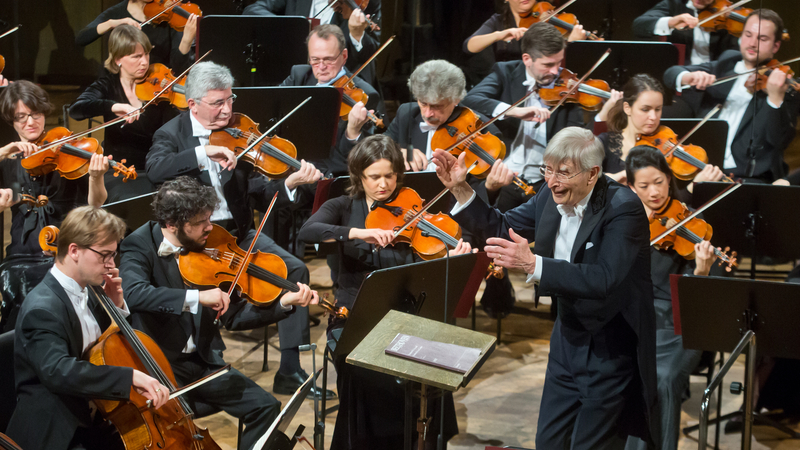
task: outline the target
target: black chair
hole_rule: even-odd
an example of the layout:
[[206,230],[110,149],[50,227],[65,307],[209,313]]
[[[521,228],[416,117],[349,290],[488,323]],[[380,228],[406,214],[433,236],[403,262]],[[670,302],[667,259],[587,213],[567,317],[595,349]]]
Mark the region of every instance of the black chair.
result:
[[14,369],[14,338],[15,330],[0,334],[0,431],[5,432],[16,405],[16,399]]

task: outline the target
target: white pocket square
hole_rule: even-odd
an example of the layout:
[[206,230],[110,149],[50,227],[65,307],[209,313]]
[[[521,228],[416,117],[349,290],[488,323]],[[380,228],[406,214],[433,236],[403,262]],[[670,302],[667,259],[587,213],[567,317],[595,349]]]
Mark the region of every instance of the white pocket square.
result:
[[587,243],[585,247],[586,251],[587,250],[593,247],[593,243],[591,242],[587,242]]

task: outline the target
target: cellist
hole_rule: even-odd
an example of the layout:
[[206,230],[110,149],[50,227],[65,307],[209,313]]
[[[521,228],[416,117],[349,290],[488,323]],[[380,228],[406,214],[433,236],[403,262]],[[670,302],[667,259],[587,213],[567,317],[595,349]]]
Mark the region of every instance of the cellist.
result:
[[113,436],[113,428],[93,420],[88,399],[95,398],[117,400],[128,400],[132,388],[154,402],[157,409],[168,401],[169,390],[149,375],[131,368],[95,365],[80,358],[110,324],[110,318],[94,298],[89,299],[87,287],[103,285],[103,289],[125,316],[130,313],[123,295],[119,273],[114,262],[119,240],[124,236],[126,226],[121,219],[99,208],[84,206],[71,211],[61,224],[55,265],[40,284],[28,294],[18,317],[15,330],[15,383],[18,402],[8,427],[8,435],[26,450],[65,450],[81,444],[88,449],[122,448],[122,442]]

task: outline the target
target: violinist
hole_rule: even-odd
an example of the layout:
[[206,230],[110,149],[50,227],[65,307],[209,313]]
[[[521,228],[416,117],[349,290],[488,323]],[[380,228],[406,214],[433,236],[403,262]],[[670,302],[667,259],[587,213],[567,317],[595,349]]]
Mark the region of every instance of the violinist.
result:
[[[384,246],[392,240],[392,230],[365,228],[365,220],[371,209],[381,203],[388,203],[402,186],[405,162],[397,144],[387,135],[375,135],[360,141],[349,155],[348,164],[351,184],[348,190],[349,195],[328,200],[320,208],[302,227],[298,238],[307,243],[334,242],[338,244],[339,265],[335,306],[352,308],[360,286],[366,275],[374,270],[393,267],[420,261],[408,244],[400,243],[384,247],[378,252],[372,252],[376,246]],[[340,405],[331,445],[331,450],[377,448],[386,449],[403,449],[403,390],[392,377],[346,364],[343,358],[334,362],[337,372],[337,385],[340,396]],[[328,326],[328,336],[340,333],[346,319],[331,317]],[[445,435],[447,439],[458,432],[454,415],[448,415]],[[461,241],[451,255],[471,252],[470,245]],[[435,437],[439,431],[428,429],[428,437]],[[437,429],[440,418],[433,418],[432,425]]]
[[[69,112],[71,117],[76,120],[83,120],[100,115],[107,121],[123,116],[142,107],[144,102],[137,98],[135,90],[137,82],[142,80],[148,73],[152,46],[146,34],[136,27],[124,24],[113,29],[109,36],[109,54],[105,64],[108,73],[96,81],[85,90],[71,106]],[[146,155],[149,150],[153,135],[162,125],[178,114],[166,103],[152,104],[145,110],[121,123],[106,128],[103,146],[119,160],[125,159],[128,166],[134,166],[140,173],[136,180],[128,180],[123,183],[121,177],[116,177],[110,172],[106,175],[105,183],[109,193],[109,203],[156,191],[155,187],[144,174]]]
[[[0,164],[2,168],[2,187],[19,186],[19,191],[14,193],[5,188],[0,197],[0,210],[12,208],[11,241],[6,250],[8,255],[42,255],[42,250],[38,242],[39,231],[47,225],[59,225],[71,209],[84,204],[99,207],[105,202],[107,195],[102,176],[108,170],[108,160],[102,155],[93,155],[89,167],[89,176],[73,180],[67,180],[54,171],[42,176],[33,177],[21,166],[20,159],[38,150],[37,140],[44,134],[46,117],[53,109],[47,93],[40,87],[26,80],[19,80],[0,91],[0,116],[13,126],[20,140],[0,147]],[[35,197],[43,195],[49,199],[47,205],[40,207],[20,202],[19,194],[26,194]]]
[[[213,131],[222,129],[228,125],[233,113],[232,107],[235,97],[231,90],[234,80],[228,68],[209,62],[201,62],[193,67],[186,79],[186,96],[189,109],[165,124],[154,135],[151,149],[147,156],[146,171],[151,181],[157,185],[184,175],[197,179],[204,185],[213,187],[220,205],[214,210],[210,220],[231,232],[241,246],[247,247],[256,239],[254,250],[276,254],[287,264],[289,282],[308,284],[309,274],[307,267],[301,260],[279,246],[269,237],[263,233],[257,236],[254,227],[254,207],[264,213],[275,193],[279,192],[276,208],[280,209],[291,205],[295,200],[298,186],[314,183],[321,178],[321,173],[311,164],[302,161],[301,169],[280,180],[269,180],[245,163],[238,164],[233,151],[227,148],[209,144],[209,137]],[[308,310],[303,307],[278,326],[281,345],[281,364],[273,386],[274,392],[291,395],[305,380],[305,373],[300,365],[298,346],[309,343]]]
[[114,429],[100,420],[100,414],[93,421],[89,399],[127,400],[133,390],[154,401],[154,407],[159,408],[168,401],[169,390],[155,379],[140,371],[126,367],[98,366],[82,359],[82,355],[91,348],[112,321],[95,298],[88,295],[87,287],[103,285],[103,289],[124,317],[130,314],[122,289],[119,269],[115,268],[114,257],[126,228],[123,221],[102,209],[86,206],[71,211],[61,224],[56,262],[44,279],[27,296],[17,320],[15,338],[15,378],[18,402],[8,427],[8,433],[22,448],[33,450],[64,450],[79,447],[90,449],[122,449],[123,445]]
[[[675,334],[670,286],[670,274],[692,274],[702,276],[707,276],[716,258],[709,240],[694,245],[695,258],[690,260],[676,253],[674,249],[657,249],[651,245],[650,254],[650,266],[656,317],[656,366],[659,415],[652,421],[652,427],[658,429],[661,440],[655,448],[667,450],[676,450],[678,445],[681,409],[684,393],[689,386],[689,377],[701,360],[701,351],[684,349],[681,334]],[[626,160],[627,183],[640,199],[649,217],[669,206],[668,202],[675,201],[672,171],[660,151],[647,145],[632,148]],[[648,448],[641,439],[630,438],[628,448]]]
[[729,125],[723,170],[749,182],[771,182],[786,175],[787,167],[783,158],[783,152],[794,136],[798,110],[798,96],[786,94],[788,74],[776,69],[767,76],[765,88],[753,94],[747,89],[748,75],[739,76],[727,83],[711,86],[718,78],[739,75],[772,59],[780,48],[784,21],[773,10],[763,9],[755,11],[747,18],[741,38],[739,51],[726,51],[718,60],[698,65],[682,66],[673,66],[665,72],[664,83],[680,92],[687,85],[702,93],[702,100],[698,110],[693,111],[696,117],[702,117],[718,104],[724,105],[715,117],[727,121]]
[[[342,77],[348,77],[353,74],[346,68],[349,52],[345,44],[345,36],[336,25],[319,25],[309,33],[307,42],[309,65],[293,65],[289,76],[282,82],[280,86],[327,86],[331,85]],[[349,140],[345,138],[345,130],[351,130],[354,135],[359,135],[363,127],[366,131],[371,131],[373,127],[366,121],[366,110],[376,111],[383,102],[376,90],[359,76],[354,79],[355,85],[366,93],[369,98],[367,105],[352,108],[347,121],[340,120],[334,147],[328,160],[321,162],[321,168],[328,174],[343,174],[347,172],[347,155],[355,144],[355,140]]]
[[698,14],[715,3],[715,0],[663,0],[635,19],[632,26],[635,37],[642,40],[654,39],[659,36],[667,36],[668,41],[685,45],[686,55],[692,65],[696,65],[717,60],[725,50],[739,50],[738,38],[730,34],[725,30],[719,30],[710,32],[698,27]]
[[[212,214],[221,203],[213,187],[203,185],[190,177],[182,176],[163,184],[152,202],[155,220],[144,224],[125,239],[121,246],[121,275],[135,327],[145,332],[160,346],[171,365],[177,381],[182,386],[198,380],[224,366],[222,351],[225,347],[218,328],[213,324],[217,311],[222,314],[220,320],[229,329],[254,329],[292,316],[296,308],[317,302],[317,294],[304,283],[297,283],[300,289],[298,293],[288,292],[268,307],[260,308],[239,298],[229,298],[226,292],[216,288],[198,291],[186,287],[180,273],[177,258],[181,251],[202,251],[212,227]],[[227,374],[186,393],[188,404],[204,403],[217,407],[244,421],[245,429],[239,444],[240,448],[251,448],[257,439],[264,434],[280,411],[280,402],[243,374],[234,369]]]
[[141,29],[147,36],[154,50],[151,56],[151,63],[160,63],[173,69],[176,73],[180,73],[190,66],[194,59],[194,41],[197,29],[197,16],[192,14],[189,18],[183,31],[178,31],[174,29],[167,23],[140,25],[148,19],[144,11],[145,6],[154,0],[124,0],[104,11],[76,35],[76,44],[80,47],[84,47],[121,25],[125,24]]
[[[528,283],[538,283],[535,300],[541,295],[550,296],[558,305],[558,313],[553,330],[537,428],[536,449],[587,448],[623,449],[628,434],[650,440],[648,425],[655,399],[655,331],[652,289],[650,275],[648,220],[641,202],[631,190],[616,183],[602,173],[603,147],[590,131],[577,127],[566,127],[549,141],[541,170],[547,184],[527,203],[503,213],[490,207],[466,182],[467,168],[461,156],[457,159],[448,152],[437,150],[434,157],[438,177],[458,201],[451,214],[457,222],[487,244],[484,249],[497,266],[522,268],[528,275]],[[536,244],[532,253],[529,244],[535,239]]]
[[[621,98],[612,100],[606,104],[610,107],[598,113],[597,120],[606,122],[609,131],[598,135],[604,146],[605,154],[603,169],[609,177],[620,183],[626,184],[626,162],[629,151],[637,145],[639,135],[652,135],[659,128],[663,106],[664,88],[658,80],[647,74],[636,74],[623,87]],[[719,181],[724,174],[717,166],[707,165],[694,178],[693,182]],[[680,189],[681,193],[676,193],[682,200],[686,200],[684,191]],[[691,193],[694,187],[690,183],[685,190]]]

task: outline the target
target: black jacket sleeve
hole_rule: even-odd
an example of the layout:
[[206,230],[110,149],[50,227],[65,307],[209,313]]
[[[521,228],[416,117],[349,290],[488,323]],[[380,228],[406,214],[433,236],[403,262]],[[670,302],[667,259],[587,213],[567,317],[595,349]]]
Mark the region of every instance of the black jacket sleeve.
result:
[[194,147],[182,148],[178,138],[174,132],[178,130],[176,121],[182,120],[180,115],[156,131],[153,137],[153,141],[146,162],[146,173],[151,182],[157,185],[182,175],[187,175],[196,178],[200,175],[201,171],[198,165]]
[[127,303],[132,313],[145,312],[181,315],[186,297],[186,290],[167,287],[157,287],[153,285],[152,275],[156,268],[155,254],[147,248],[151,244],[136,232],[123,239],[120,248],[121,252],[120,273]]
[[104,11],[93,21],[77,34],[76,39],[76,45],[81,46],[86,46],[98,39],[101,35],[97,33],[97,26],[109,20],[117,20],[131,16],[127,13],[127,1],[123,1],[118,4],[111,7]]
[[70,107],[69,114],[72,119],[79,120],[84,120],[92,117],[101,116],[109,116],[113,115],[112,108],[117,102],[111,99],[113,88],[113,80],[110,78],[117,75],[109,75],[100,78],[89,86]]
[[319,243],[329,241],[345,242],[349,240],[349,235],[351,227],[338,225],[342,220],[342,215],[347,205],[350,201],[349,197],[345,196],[341,196],[327,201],[320,207],[318,211],[307,220],[300,230],[298,235],[298,239],[306,243]]
[[635,19],[632,26],[633,33],[637,39],[649,39],[655,36],[653,32],[657,21],[664,17],[671,17],[677,14],[674,7],[674,0],[663,0]]

